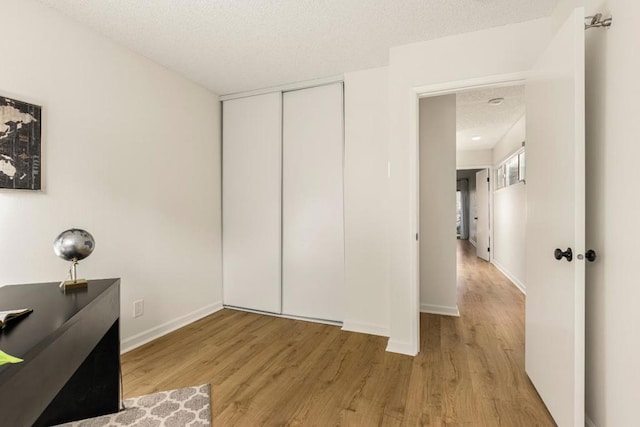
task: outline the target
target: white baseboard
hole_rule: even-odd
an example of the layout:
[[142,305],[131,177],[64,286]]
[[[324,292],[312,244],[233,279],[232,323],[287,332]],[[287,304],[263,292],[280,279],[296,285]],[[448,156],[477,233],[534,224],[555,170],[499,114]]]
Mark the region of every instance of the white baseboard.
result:
[[389,340],[385,351],[402,354],[410,356],[416,356],[419,351],[415,347],[414,343],[401,342],[390,339]]
[[516,277],[507,269],[503,266],[494,258],[492,262],[497,269],[503,274],[513,283],[515,287],[519,289],[522,293],[526,295],[526,287],[523,282]]
[[380,336],[389,337],[389,329],[388,327],[350,320],[345,320],[343,323],[342,330],[353,332],[361,333]]
[[585,426],[588,427],[597,427],[595,423],[585,414]]
[[460,315],[457,305],[452,307],[450,306],[442,306],[422,303],[420,305],[420,312],[425,313],[436,314],[441,315],[454,316],[459,317]]
[[477,242],[473,240],[469,239],[468,241],[475,247],[477,247]]
[[152,328],[122,340],[121,345],[121,355],[169,333],[175,330],[187,325],[216,312],[223,308],[222,302],[211,304],[187,314],[174,319]]
[[247,308],[230,305],[224,305],[224,308],[258,314],[294,320],[298,320],[315,323],[325,324],[333,326],[342,326],[344,322],[331,320],[313,318],[293,315],[283,314],[258,310]]

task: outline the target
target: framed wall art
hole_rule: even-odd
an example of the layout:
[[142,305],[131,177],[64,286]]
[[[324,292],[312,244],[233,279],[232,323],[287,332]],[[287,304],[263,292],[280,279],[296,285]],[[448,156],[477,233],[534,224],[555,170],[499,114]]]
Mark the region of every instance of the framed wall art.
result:
[[37,190],[41,190],[41,107],[0,95],[0,188]]

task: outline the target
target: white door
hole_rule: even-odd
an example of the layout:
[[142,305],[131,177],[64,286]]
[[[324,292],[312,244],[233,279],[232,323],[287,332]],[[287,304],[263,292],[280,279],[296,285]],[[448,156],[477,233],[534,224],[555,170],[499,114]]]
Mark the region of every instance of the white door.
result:
[[489,187],[490,186],[488,168],[476,173],[476,198],[477,208],[476,215],[477,219],[476,224],[476,251],[479,258],[489,261],[490,243],[489,196],[490,192]]
[[223,105],[223,185],[222,204],[223,226],[223,300],[226,305],[277,313],[281,313],[281,92],[225,101]]
[[[526,272],[526,371],[559,426],[584,426],[584,334],[585,260],[581,259],[585,248],[585,215],[584,158],[585,154],[584,81],[584,8],[577,8],[562,26],[538,61],[526,86],[527,185]],[[571,260],[554,258],[556,248],[563,252],[570,248],[573,255]]]
[[283,308],[283,313],[296,316],[335,321],[342,321],[342,311],[344,280],[343,177],[343,106],[342,83],[283,93]]

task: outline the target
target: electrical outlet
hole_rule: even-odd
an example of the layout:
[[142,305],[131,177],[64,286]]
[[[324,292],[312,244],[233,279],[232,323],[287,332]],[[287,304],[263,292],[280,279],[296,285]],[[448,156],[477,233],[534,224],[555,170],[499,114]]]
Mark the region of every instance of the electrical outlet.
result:
[[133,316],[134,318],[142,316],[144,313],[144,300],[141,299],[133,302]]

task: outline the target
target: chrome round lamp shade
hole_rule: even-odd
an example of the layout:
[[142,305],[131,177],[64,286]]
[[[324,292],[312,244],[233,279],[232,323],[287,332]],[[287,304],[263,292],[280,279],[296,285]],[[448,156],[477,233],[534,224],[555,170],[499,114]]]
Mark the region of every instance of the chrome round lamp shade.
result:
[[61,282],[61,287],[69,288],[86,286],[88,282],[84,279],[77,279],[76,271],[76,267],[79,261],[89,256],[93,251],[95,247],[95,242],[93,237],[88,231],[80,229],[72,228],[59,234],[54,241],[53,248],[56,255],[65,260],[72,262],[70,273],[71,280]]

